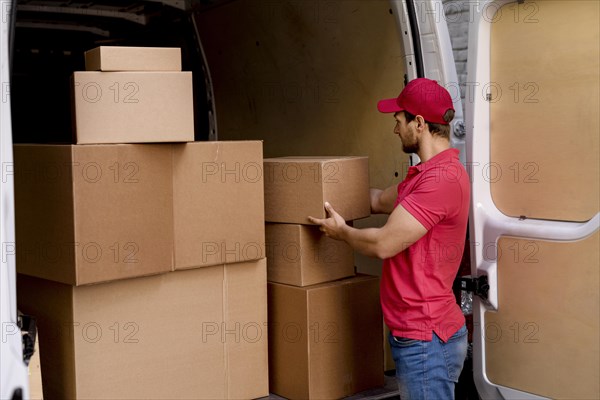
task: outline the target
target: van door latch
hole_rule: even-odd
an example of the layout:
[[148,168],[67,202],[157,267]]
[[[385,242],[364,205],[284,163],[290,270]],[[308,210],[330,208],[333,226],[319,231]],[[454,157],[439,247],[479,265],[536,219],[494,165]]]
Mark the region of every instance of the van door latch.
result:
[[486,275],[476,276],[477,277],[470,276],[466,276],[460,277],[461,290],[473,293],[486,301],[488,298],[489,287],[488,278]]

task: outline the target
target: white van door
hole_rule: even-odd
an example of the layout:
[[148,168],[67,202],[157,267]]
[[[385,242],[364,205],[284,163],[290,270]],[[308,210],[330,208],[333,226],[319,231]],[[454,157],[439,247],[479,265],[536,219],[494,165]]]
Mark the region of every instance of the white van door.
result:
[[16,288],[15,251],[14,207],[12,142],[9,70],[10,66],[9,55],[9,36],[14,2],[2,0],[0,4],[1,19],[0,32],[0,76],[2,100],[0,104],[0,163],[2,170],[2,180],[0,186],[0,242],[2,246],[0,272],[0,312],[1,330],[0,353],[0,399],[24,399],[29,398],[28,375],[27,368],[23,360],[23,351],[21,330],[17,323]]
[[487,276],[489,287],[487,299],[476,299],[474,306],[474,346],[475,381],[481,398],[526,399],[549,398],[600,399],[599,298],[599,164],[599,76],[599,6],[598,1],[508,0],[486,0],[470,3],[468,70],[466,101],[467,162],[473,182],[470,233],[473,275]]
[[406,72],[405,82],[409,82],[415,78],[424,77],[435,80],[447,89],[451,95],[455,110],[455,116],[451,124],[451,146],[459,149],[461,162],[465,163],[466,148],[462,101],[459,81],[454,60],[452,45],[448,31],[446,12],[448,8],[439,0],[392,0],[392,4],[402,38],[404,53],[404,64]]

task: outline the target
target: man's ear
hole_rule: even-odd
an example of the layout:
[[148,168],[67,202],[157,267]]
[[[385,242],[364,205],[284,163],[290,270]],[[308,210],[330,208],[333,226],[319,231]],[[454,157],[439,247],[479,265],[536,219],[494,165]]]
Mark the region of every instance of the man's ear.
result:
[[417,124],[417,129],[422,129],[426,126],[424,118],[420,115],[416,115],[415,120]]

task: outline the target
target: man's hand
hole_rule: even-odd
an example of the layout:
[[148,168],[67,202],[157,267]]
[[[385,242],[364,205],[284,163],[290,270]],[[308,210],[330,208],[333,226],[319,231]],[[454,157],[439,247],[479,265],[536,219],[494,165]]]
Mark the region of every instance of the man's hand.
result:
[[320,226],[320,230],[325,233],[326,236],[337,240],[344,240],[344,233],[348,226],[345,221],[344,218],[339,215],[327,201],[324,205],[326,210],[330,217],[325,219],[320,219],[309,216],[308,218],[312,223]]
[[330,218],[322,219],[307,217],[312,223],[320,226],[320,230],[332,238],[345,241],[356,250],[365,255],[382,259],[390,258],[403,251],[426,234],[428,230],[400,204],[394,209],[384,226],[380,228],[365,228],[359,229],[348,226],[343,218],[333,209],[329,203],[325,203],[325,208]]
[[396,200],[398,195],[397,190],[397,185],[393,185],[384,190],[372,188],[370,190],[371,213],[375,214],[390,214],[393,212]]

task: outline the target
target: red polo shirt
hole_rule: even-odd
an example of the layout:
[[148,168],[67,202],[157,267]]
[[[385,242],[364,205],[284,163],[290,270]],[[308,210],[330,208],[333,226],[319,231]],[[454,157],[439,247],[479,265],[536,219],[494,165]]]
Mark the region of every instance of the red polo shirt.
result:
[[465,320],[460,308],[457,304],[452,290],[452,286],[460,264],[465,242],[470,199],[470,185],[466,170],[460,162],[457,149],[447,149],[426,162],[409,168],[406,178],[398,186],[398,195],[395,206],[400,204],[424,226],[428,231],[423,237],[402,252],[384,261],[381,283],[381,302],[385,321],[394,336],[430,341],[434,332],[445,342],[464,324]]

